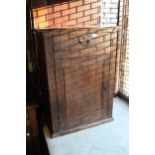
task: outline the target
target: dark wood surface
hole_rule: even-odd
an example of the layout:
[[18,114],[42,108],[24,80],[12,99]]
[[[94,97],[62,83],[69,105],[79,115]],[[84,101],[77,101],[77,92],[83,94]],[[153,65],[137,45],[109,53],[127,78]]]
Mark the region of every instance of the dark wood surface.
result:
[[36,109],[38,106],[36,102],[32,101],[27,103],[26,112],[26,120],[27,118],[26,123],[26,154],[29,155],[41,155],[40,144],[39,138],[38,123],[37,118]]
[[38,74],[37,69],[38,71],[37,64],[35,53],[35,45],[34,34],[32,33],[33,27],[33,23],[32,25],[33,20],[30,20],[33,18],[31,12],[31,2],[32,1],[28,0],[26,2],[26,154],[29,155],[48,155],[48,150],[46,145],[45,138],[43,135],[42,131],[41,122],[39,111],[40,110],[38,104],[37,100],[39,99],[38,95],[40,92],[38,81]]
[[[111,45],[115,49],[112,44],[113,34],[117,31],[113,28],[105,29],[88,29],[65,29],[45,30],[37,32],[38,46],[38,50],[39,60],[42,77],[42,84],[43,92],[45,100],[42,101],[42,105],[45,111],[44,111],[48,125],[52,135],[60,135],[69,131],[74,131],[83,126],[90,126],[90,124],[94,124],[96,122],[101,122],[104,120],[112,118],[112,106],[113,100],[114,82],[115,70],[116,50],[110,50]],[[97,34],[97,36],[93,38],[91,34]]]

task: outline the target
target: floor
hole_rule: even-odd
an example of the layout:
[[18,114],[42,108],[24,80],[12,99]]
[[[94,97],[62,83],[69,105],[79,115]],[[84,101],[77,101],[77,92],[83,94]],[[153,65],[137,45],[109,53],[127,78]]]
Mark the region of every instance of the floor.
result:
[[45,126],[44,131],[44,132],[49,150],[50,155],[128,155],[128,139],[129,141],[128,130],[129,126],[128,122],[129,108],[128,103],[127,103],[119,98],[115,97],[117,98],[114,98],[114,104],[113,115],[114,121],[94,127],[77,132],[60,137],[59,137],[52,139],[49,136],[48,130]]

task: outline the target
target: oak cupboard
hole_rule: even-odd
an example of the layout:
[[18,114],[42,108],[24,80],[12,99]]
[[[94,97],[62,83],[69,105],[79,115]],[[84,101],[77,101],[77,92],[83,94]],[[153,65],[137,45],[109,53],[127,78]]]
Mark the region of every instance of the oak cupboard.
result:
[[113,94],[115,78],[116,45],[117,33],[118,27],[112,27],[110,28],[74,28],[50,29],[40,30],[36,31],[38,63],[40,68],[41,78],[41,85],[43,101],[41,106],[44,110],[44,114],[49,128],[53,137],[61,135],[81,129],[112,120]]

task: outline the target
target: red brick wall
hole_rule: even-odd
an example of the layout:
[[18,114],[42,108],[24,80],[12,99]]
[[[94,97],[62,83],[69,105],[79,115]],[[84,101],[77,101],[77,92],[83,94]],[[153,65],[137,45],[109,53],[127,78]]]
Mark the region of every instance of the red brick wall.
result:
[[[111,24],[116,25],[117,22],[116,22],[111,20],[116,20],[118,15],[118,9],[116,5],[118,5],[118,0],[73,0],[69,0],[66,2],[61,2],[59,3],[57,2],[61,0],[57,0],[56,4],[46,4],[46,0],[33,0],[34,4],[33,14],[34,18],[34,25],[36,29],[49,28],[77,27],[96,27],[100,25],[103,20],[101,20],[101,16],[102,18],[106,18],[108,24],[113,25]],[[111,39],[112,43],[111,48],[109,44],[110,40],[110,34],[107,34],[105,38],[103,46],[106,46],[105,51],[105,53],[109,53],[111,50],[112,56],[115,58],[112,60],[115,60],[116,54],[116,47],[118,43],[117,53],[116,70],[116,75],[115,92],[119,91],[118,90],[119,69],[120,47],[121,33],[121,29],[118,34],[119,34],[119,38],[117,43],[117,32],[114,32]],[[121,0],[121,5],[119,14],[120,18],[119,25],[122,23],[121,18],[123,0]],[[108,3],[110,3],[110,1],[112,6],[106,5],[106,1]],[[99,49],[96,50],[98,50],[102,47],[98,46]],[[116,10],[113,13],[112,10]],[[103,15],[104,12],[104,17]]]
[[[100,23],[101,7],[100,9],[101,4],[100,1],[102,0],[73,0],[75,1],[61,2],[59,4],[55,4],[49,5],[47,6],[46,2],[44,2],[44,6],[33,9],[34,22],[34,26],[36,29],[47,28],[74,27],[89,27],[98,26]],[[35,0],[34,1],[34,7],[35,5]]]

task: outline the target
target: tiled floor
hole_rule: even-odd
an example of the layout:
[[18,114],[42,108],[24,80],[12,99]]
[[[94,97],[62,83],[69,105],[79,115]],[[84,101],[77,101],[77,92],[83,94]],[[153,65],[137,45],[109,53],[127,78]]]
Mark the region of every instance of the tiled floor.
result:
[[52,139],[48,136],[48,132],[47,128],[44,128],[44,132],[46,137],[47,143],[49,149],[50,155],[128,155],[128,126],[129,128],[128,121],[128,112],[129,108],[127,103],[122,100],[118,98],[114,98],[114,106],[113,113],[114,121],[94,127],[77,132],[60,137]]

